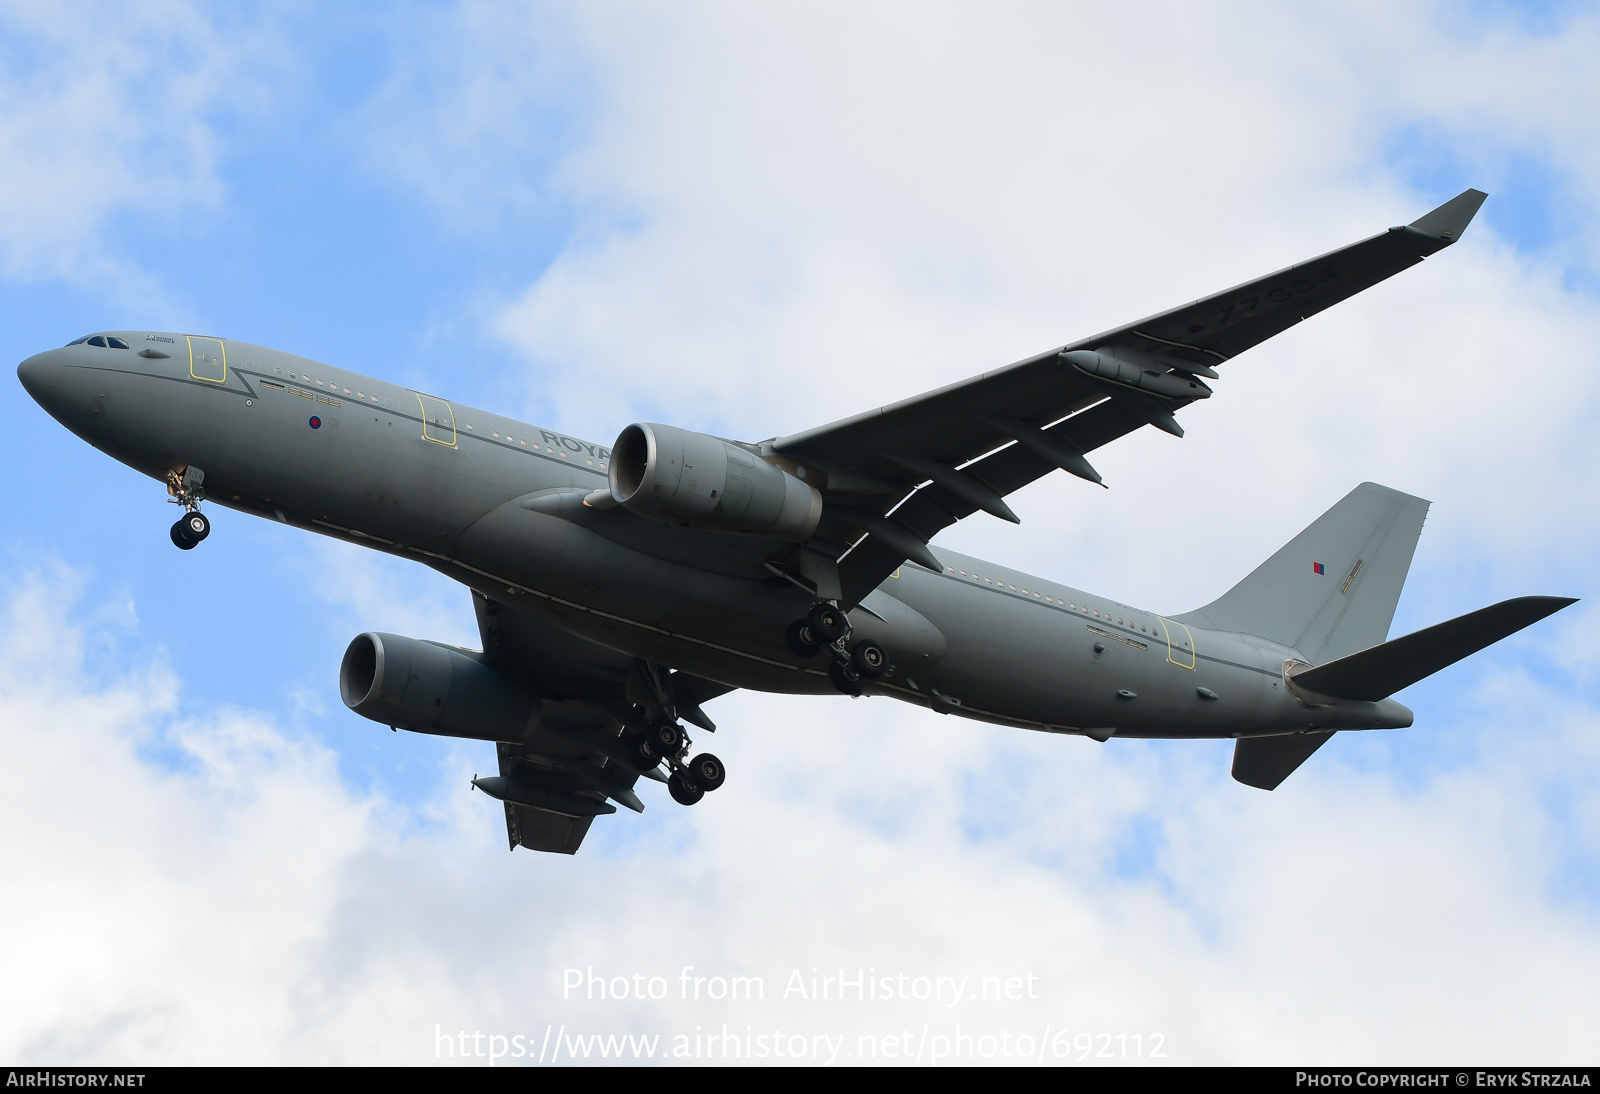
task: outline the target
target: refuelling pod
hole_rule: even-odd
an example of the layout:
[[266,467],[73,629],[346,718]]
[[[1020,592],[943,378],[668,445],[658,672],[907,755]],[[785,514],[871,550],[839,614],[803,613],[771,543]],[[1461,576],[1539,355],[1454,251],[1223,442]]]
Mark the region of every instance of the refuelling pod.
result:
[[540,728],[541,700],[525,687],[459,649],[392,634],[369,632],[356,636],[347,649],[340,668],[340,692],[345,705],[354,712],[385,725],[426,733],[513,743],[524,743]]
[[[1205,399],[1212,395],[1211,388],[1181,366],[1170,368],[1167,364],[1143,360],[1127,360],[1097,351],[1077,350],[1060,353],[1060,357],[1079,371],[1107,382],[1167,399]],[[1208,367],[1205,372],[1215,374]]]
[[799,541],[807,539],[816,528],[822,513],[822,495],[814,488],[744,448],[715,437],[660,424],[637,423],[624,428],[613,447],[608,479],[612,498],[619,505],[641,515],[670,523],[712,530],[752,533]]
[[574,793],[562,786],[547,786],[530,779],[509,778],[503,776],[475,777],[472,786],[501,801],[530,806],[575,817],[590,817],[616,813],[616,806],[596,798]]

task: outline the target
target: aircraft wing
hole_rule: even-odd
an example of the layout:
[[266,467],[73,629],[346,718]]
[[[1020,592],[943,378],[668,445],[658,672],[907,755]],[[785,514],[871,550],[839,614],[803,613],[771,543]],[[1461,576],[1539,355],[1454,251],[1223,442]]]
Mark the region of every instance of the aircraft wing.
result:
[[770,442],[774,455],[823,472],[819,485],[828,501],[822,535],[848,548],[839,560],[843,599],[851,607],[908,559],[942,570],[925,545],[939,530],[981,509],[1015,522],[1003,496],[1059,468],[1098,483],[1101,479],[1083,455],[1147,424],[1181,436],[1174,412],[1212,393],[1207,383],[1230,358],[1318,312],[1407,268],[1458,240],[1487,195],[1471,188],[1417,220],[1211,296],[907,400]]
[[513,601],[497,600],[474,588],[473,601],[485,654],[496,667],[527,682],[544,700],[537,745],[496,744],[499,775],[527,791],[528,802],[504,802],[509,847],[573,855],[578,850],[595,817],[616,812],[616,804],[641,812],[645,806],[634,791],[639,776],[621,762],[620,730],[652,673],[678,716],[709,730],[714,727],[699,705],[733,688],[684,673],[651,668],[565,631],[538,612]]

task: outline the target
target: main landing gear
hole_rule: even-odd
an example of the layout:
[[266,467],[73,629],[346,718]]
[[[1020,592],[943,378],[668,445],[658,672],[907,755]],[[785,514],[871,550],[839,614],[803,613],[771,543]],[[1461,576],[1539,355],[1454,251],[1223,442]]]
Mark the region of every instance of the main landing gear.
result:
[[711,753],[701,753],[688,759],[691,743],[682,726],[670,721],[658,721],[629,735],[624,745],[628,764],[641,772],[649,772],[665,764],[669,770],[668,789],[674,800],[685,806],[696,804],[706,793],[721,788],[726,778],[726,770],[721,760]]
[[169,471],[168,478],[169,502],[181,505],[185,511],[183,516],[171,527],[170,536],[174,545],[183,550],[191,550],[209,535],[210,525],[208,518],[198,510],[203,496],[201,486],[204,476],[201,470],[191,466],[181,472]]
[[831,656],[828,674],[834,688],[844,694],[854,696],[862,694],[864,682],[880,678],[892,672],[893,668],[883,647],[869,638],[850,644],[851,628],[846,613],[831,601],[818,601],[813,605],[805,618],[794,622],[787,628],[786,637],[790,650],[802,659],[811,659],[826,650]]
[[[678,705],[673,702],[673,689],[669,680],[664,681],[653,667],[641,663],[636,674],[641,686],[635,694],[641,701],[634,707],[636,720],[623,736],[624,757],[628,765],[642,774],[654,772],[664,764],[668,769],[668,790],[674,800],[685,806],[696,804],[707,793],[721,787],[726,780],[726,770],[721,760],[710,752],[689,757],[692,744],[683,726],[678,723]],[[692,712],[685,717],[696,717]]]

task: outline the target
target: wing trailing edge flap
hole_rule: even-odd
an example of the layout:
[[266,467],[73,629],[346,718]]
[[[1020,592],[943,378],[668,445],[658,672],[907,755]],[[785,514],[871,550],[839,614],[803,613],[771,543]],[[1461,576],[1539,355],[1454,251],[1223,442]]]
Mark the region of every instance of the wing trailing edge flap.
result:
[[550,757],[519,746],[499,742],[496,752],[501,779],[495,793],[507,793],[504,800],[509,846],[513,850],[519,845],[532,850],[572,854],[578,849],[595,816],[616,812],[608,798],[640,813],[645,807],[632,789],[639,776],[615,763],[600,761],[598,757]]
[[[1062,462],[1055,457],[1089,452],[1148,423],[1121,401],[1107,399],[1049,428],[1038,431],[1044,440],[1041,445],[1017,443],[992,452],[961,470],[980,479],[998,494],[1008,494],[1058,469]],[[839,568],[844,604],[853,607],[908,559],[934,570],[944,569],[931,549],[923,547],[924,559],[904,550],[899,536],[868,535],[841,559]],[[937,488],[914,490],[892,513],[880,520],[901,526],[907,537],[926,545],[939,531],[979,511],[979,507]]]
[[530,850],[572,855],[577,852],[593,821],[593,817],[572,817],[542,809],[504,802],[509,848],[514,851],[519,845]]
[[[904,401],[771,442],[776,454],[817,465],[843,480],[907,483],[887,515],[881,505],[870,516],[893,521],[926,544],[937,531],[981,509],[974,499],[993,501],[1059,468],[1099,481],[1081,455],[1148,424],[1181,435],[1172,413],[1210,391],[1180,397],[1174,385],[1184,378],[1215,377],[1218,365],[1297,323],[1398,273],[1457,241],[1487,195],[1470,189],[1410,223],[1170,310]],[[894,528],[889,535],[870,534],[867,521],[856,521],[855,531],[868,533],[840,560],[846,601],[856,602],[908,559],[929,562],[886,541],[903,539]],[[905,465],[931,461],[973,480],[972,487],[909,483]],[[1018,424],[1048,433],[1043,443],[1029,444],[1015,435]],[[1107,353],[1115,360],[1089,361],[1095,353]],[[857,499],[863,513],[871,500]]]
[[1376,702],[1576,602],[1570,597],[1529,596],[1508,600],[1315,667],[1300,670],[1291,677],[1296,687],[1321,695],[1346,700]]

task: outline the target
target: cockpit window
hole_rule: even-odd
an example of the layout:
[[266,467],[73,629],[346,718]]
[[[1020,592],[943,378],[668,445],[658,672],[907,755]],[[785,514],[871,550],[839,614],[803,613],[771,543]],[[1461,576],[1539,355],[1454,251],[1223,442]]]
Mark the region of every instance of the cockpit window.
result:
[[110,348],[125,349],[131,348],[126,341],[120,338],[108,335],[107,340]]
[[107,348],[107,343],[105,337],[97,335],[88,339],[87,342],[88,345],[103,348]]
[[70,346],[83,344],[87,342],[90,336],[83,336],[66,344]]

